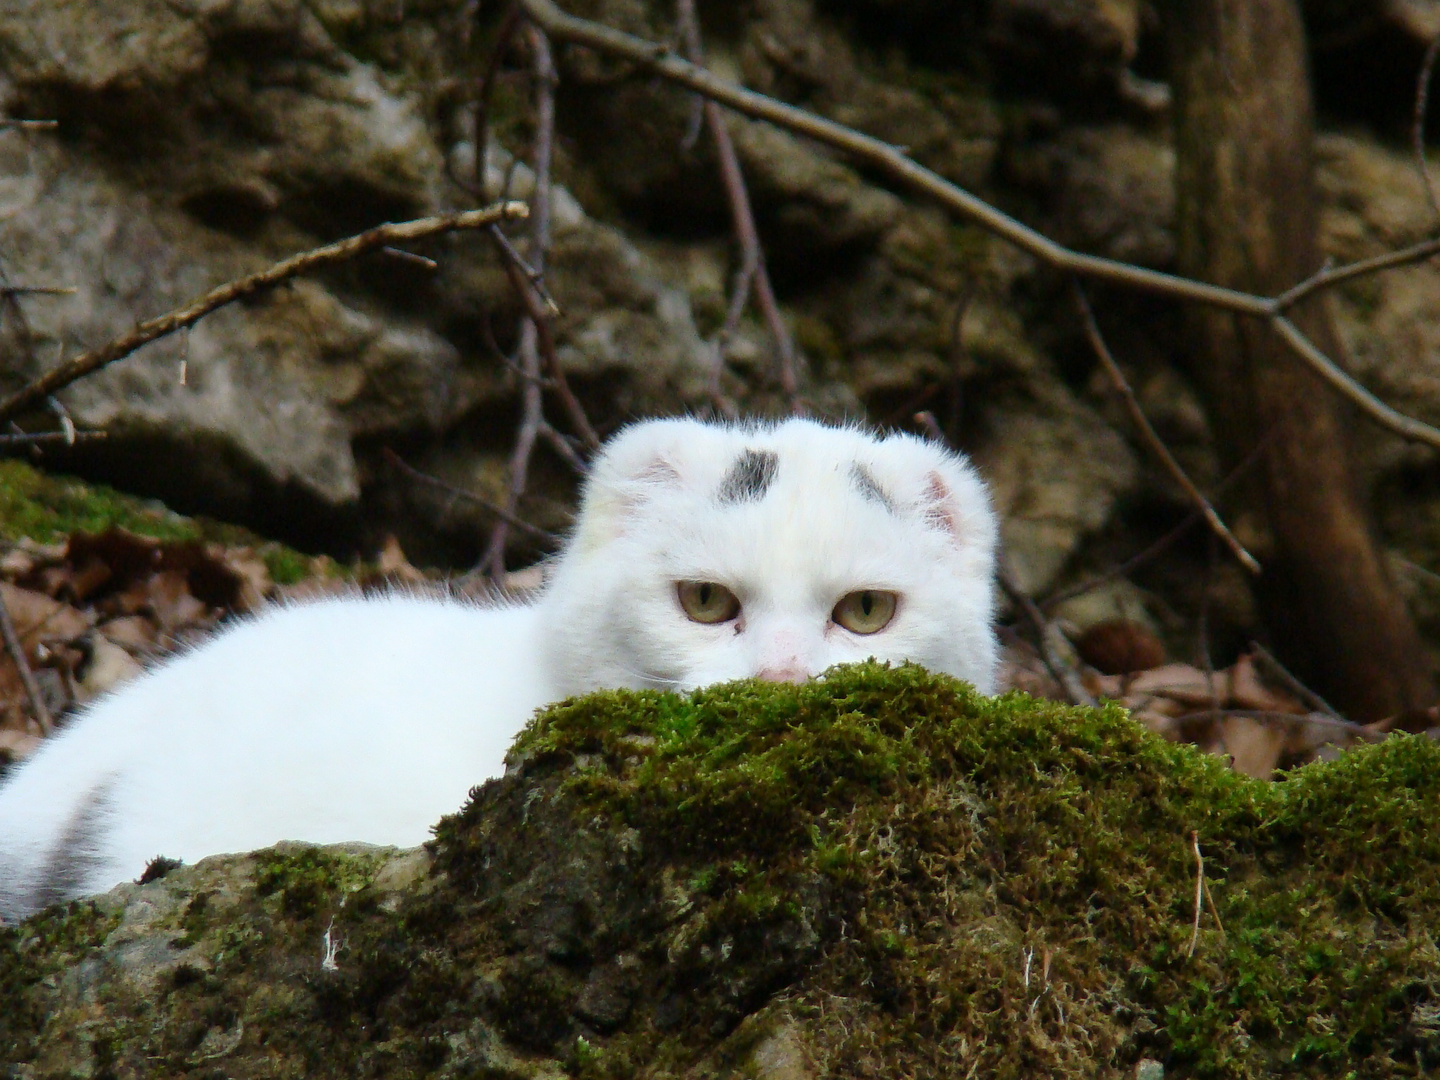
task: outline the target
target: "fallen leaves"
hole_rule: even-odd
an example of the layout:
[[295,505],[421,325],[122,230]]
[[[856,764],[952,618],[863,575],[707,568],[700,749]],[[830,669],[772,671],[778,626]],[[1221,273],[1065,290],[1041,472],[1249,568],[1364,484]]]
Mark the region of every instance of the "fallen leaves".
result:
[[[41,698],[52,715],[58,715],[116,687],[142,670],[146,662],[208,632],[226,615],[254,610],[274,591],[264,560],[252,548],[203,543],[195,540],[156,540],[113,528],[99,534],[75,533],[63,544],[47,545],[21,539],[0,555],[0,591]],[[0,661],[0,759],[25,757],[38,746],[41,734],[16,661],[8,650]]]
[[[1163,647],[1149,630],[1133,622],[1117,620],[1096,626],[1076,637],[1076,652],[1084,663],[1079,675],[1086,690],[1095,697],[1122,703],[1137,721],[1169,740],[1192,743],[1207,751],[1228,757],[1236,770],[1260,778],[1271,778],[1276,771],[1334,755],[1342,747],[1379,738],[1388,730],[1440,730],[1440,713],[1433,709],[1390,719],[1374,725],[1360,726],[1302,700],[1286,686],[1282,668],[1257,646],[1228,667],[1209,672],[1190,664],[1166,662]],[[1001,684],[1040,696],[1062,699],[1060,688],[1039,658],[1024,642],[1015,642],[1008,648]],[[1142,659],[1149,665],[1140,670],[1133,666]]]

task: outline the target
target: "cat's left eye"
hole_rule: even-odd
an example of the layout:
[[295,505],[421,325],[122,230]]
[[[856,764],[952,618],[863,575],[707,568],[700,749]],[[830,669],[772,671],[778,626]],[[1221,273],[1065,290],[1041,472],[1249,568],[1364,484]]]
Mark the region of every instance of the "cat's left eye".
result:
[[831,616],[837,624],[854,633],[862,635],[874,634],[885,628],[893,618],[897,605],[897,595],[893,592],[882,590],[860,590],[846,595],[836,605]]

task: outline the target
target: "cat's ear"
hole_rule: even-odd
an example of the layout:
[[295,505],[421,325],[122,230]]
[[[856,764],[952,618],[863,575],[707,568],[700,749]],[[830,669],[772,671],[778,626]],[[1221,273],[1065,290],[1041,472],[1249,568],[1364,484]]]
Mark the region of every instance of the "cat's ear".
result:
[[640,517],[645,507],[660,495],[686,490],[697,483],[696,464],[707,456],[719,457],[724,449],[710,445],[728,441],[727,432],[693,419],[665,419],[646,421],[631,425],[610,439],[594,462],[585,486],[576,544],[583,549],[601,546],[624,534]]
[[881,442],[871,470],[879,477],[892,480],[894,494],[912,507],[914,512],[925,524],[946,534],[958,550],[992,560],[998,539],[998,525],[987,489],[973,466],[962,456],[931,442],[905,435],[887,438]]

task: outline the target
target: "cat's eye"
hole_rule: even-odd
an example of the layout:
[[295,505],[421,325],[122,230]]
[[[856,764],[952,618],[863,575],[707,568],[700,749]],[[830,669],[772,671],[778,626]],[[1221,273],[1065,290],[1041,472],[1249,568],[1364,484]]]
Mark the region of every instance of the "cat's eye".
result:
[[681,607],[689,618],[696,622],[704,624],[716,624],[733,620],[739,613],[741,605],[737,597],[725,586],[712,582],[685,581],[678,583],[677,592]]
[[897,594],[888,591],[867,589],[853,592],[842,598],[836,605],[832,614],[834,622],[856,634],[865,635],[874,634],[885,628],[894,616],[897,604]]

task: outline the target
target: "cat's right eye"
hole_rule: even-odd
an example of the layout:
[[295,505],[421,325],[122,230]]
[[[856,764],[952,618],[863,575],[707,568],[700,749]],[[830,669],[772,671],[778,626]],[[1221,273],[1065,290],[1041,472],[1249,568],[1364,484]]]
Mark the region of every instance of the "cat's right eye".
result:
[[683,581],[677,584],[677,593],[680,604],[686,615],[693,621],[704,624],[716,624],[733,620],[739,613],[741,605],[737,597],[725,586],[712,582]]

